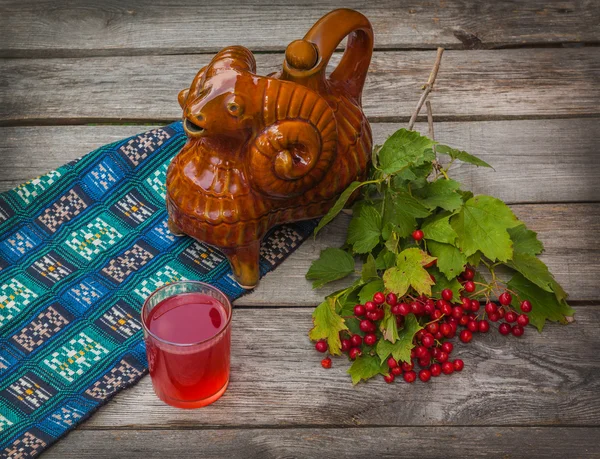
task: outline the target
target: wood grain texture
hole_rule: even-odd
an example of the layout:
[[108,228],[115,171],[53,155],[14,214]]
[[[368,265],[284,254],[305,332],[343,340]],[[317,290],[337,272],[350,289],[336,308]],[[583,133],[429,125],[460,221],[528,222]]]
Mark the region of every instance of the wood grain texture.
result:
[[126,427],[138,429],[161,426],[184,428],[237,426],[423,426],[471,426],[475,425],[532,426],[548,425],[600,427],[600,362],[597,357],[600,350],[600,336],[597,331],[600,314],[600,306],[581,306],[576,308],[576,322],[568,326],[549,324],[542,335],[530,327],[521,339],[503,337],[493,328],[490,334],[478,336],[468,345],[456,344],[451,358],[464,358],[465,369],[451,378],[437,377],[429,384],[418,383],[410,385],[401,380],[391,385],[386,384],[381,377],[353,387],[346,371],[349,365],[344,359],[335,359],[331,370],[325,370],[319,365],[323,355],[316,352],[306,336],[311,324],[312,308],[236,309],[233,317],[231,378],[228,390],[218,402],[200,410],[182,410],[167,406],[154,395],[149,377],[145,377],[139,384],[120,393],[81,427],[87,429]]
[[[197,71],[211,59],[210,55],[155,56],[49,59],[0,59],[0,125],[15,124],[57,124],[123,120],[161,121],[178,119],[181,114],[176,94],[190,84]],[[600,109],[600,46],[574,49],[539,48],[535,49],[482,50],[469,52],[451,51],[445,52],[434,92],[430,96],[436,119],[455,120],[542,117],[568,117],[598,115]],[[420,85],[426,81],[435,57],[435,51],[421,51],[411,52],[388,51],[374,53],[363,96],[364,111],[373,121],[407,120],[420,96]],[[283,54],[263,54],[257,56],[258,72],[263,75],[281,68]],[[331,61],[341,58],[338,52]]]
[[566,429],[547,427],[521,428],[485,427],[477,428],[419,427],[405,428],[315,429],[245,429],[193,430],[173,431],[167,430],[133,431],[112,430],[94,431],[78,430],[71,433],[44,454],[44,459],[127,458],[135,457],[156,458],[172,457],[233,458],[324,458],[370,457],[381,458],[418,457],[436,458],[459,457],[525,457],[530,458],[561,457],[596,458],[600,443],[600,428],[582,427]]
[[483,2],[465,2],[454,0],[425,2],[388,0],[375,2],[328,0],[274,3],[267,1],[224,1],[219,3],[189,0],[177,2],[162,0],[149,3],[138,0],[58,2],[29,0],[20,1],[4,0],[0,4],[0,56],[69,56],[150,53],[156,54],[213,52],[228,44],[242,43],[254,50],[283,50],[293,38],[301,38],[322,15],[335,8],[344,7],[358,9],[369,18],[374,27],[377,48],[433,48],[440,46],[465,49],[572,42],[600,42],[600,15],[594,1],[588,0],[561,2],[543,0]]
[[[545,251],[540,257],[547,265],[557,280],[568,291],[571,300],[594,300],[600,298],[598,283],[600,276],[600,265],[596,262],[600,257],[600,204],[552,204],[542,205],[530,204],[511,206],[517,217],[524,221],[530,229],[538,232],[538,238],[544,243]],[[235,304],[239,306],[286,305],[318,305],[326,295],[350,284],[348,279],[334,282],[316,290],[311,290],[311,283],[305,279],[305,275],[312,261],[318,258],[320,251],[328,247],[339,247],[343,245],[350,217],[346,215],[339,215],[316,239],[310,238],[273,272],[266,275],[253,292],[237,300]]]
[[[476,193],[487,193],[509,202],[555,202],[594,201],[600,200],[600,152],[597,147],[597,131],[600,119],[574,119],[467,122],[435,122],[435,131],[437,140],[478,155],[494,166],[495,170],[480,168],[458,163],[452,167],[452,176]],[[136,125],[132,126],[72,126],[10,127],[0,128],[0,158],[9,168],[0,168],[0,191],[6,190],[57,167],[103,145],[157,126]],[[392,133],[401,127],[406,127],[406,123],[372,123],[374,142],[381,144]],[[426,134],[426,125],[417,123],[416,128]]]

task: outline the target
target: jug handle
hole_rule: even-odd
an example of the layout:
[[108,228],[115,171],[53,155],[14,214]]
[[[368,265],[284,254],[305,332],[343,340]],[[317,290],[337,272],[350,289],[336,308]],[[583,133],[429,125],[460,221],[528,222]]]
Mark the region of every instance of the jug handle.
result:
[[342,85],[347,92],[359,102],[362,92],[373,50],[373,31],[370,22],[363,14],[351,9],[337,9],[322,17],[308,32],[303,39],[292,42],[286,49],[286,57],[283,67],[284,78],[306,84],[314,75],[324,79],[327,65],[334,51],[344,38],[348,36],[347,44],[342,58],[335,70],[331,74],[329,79],[332,83]]

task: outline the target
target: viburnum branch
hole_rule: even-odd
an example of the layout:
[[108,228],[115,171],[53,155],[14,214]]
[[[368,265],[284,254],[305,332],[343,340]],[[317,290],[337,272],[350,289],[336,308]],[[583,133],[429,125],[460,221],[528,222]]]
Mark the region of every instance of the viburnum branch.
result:
[[441,47],[437,49],[437,53],[436,60],[427,82],[422,88],[424,91],[421,96],[415,109],[410,119],[408,126],[408,130],[413,130],[414,125],[423,105],[425,102],[429,94],[433,89],[434,85],[439,69],[444,50],[445,49]]

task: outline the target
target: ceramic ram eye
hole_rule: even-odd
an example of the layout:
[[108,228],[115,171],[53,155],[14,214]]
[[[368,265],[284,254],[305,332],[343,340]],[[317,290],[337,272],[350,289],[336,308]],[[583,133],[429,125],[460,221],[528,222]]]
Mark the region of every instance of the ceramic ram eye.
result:
[[[190,89],[190,94],[198,94],[210,88],[210,97],[188,97],[184,91],[179,98],[185,112],[191,110],[193,120],[206,126],[201,136],[188,132],[189,140],[172,161],[167,173],[167,207],[169,214],[169,229],[176,234],[186,234],[220,249],[228,258],[238,283],[245,288],[252,288],[258,283],[260,242],[271,228],[280,224],[319,217],[325,214],[351,182],[365,179],[372,148],[371,130],[360,104],[362,92],[373,49],[373,36],[370,22],[361,14],[348,8],[330,12],[316,23],[302,40],[296,40],[287,48],[282,70],[266,77],[257,75],[254,56],[248,49],[238,46],[225,48],[197,75]],[[333,52],[347,35],[348,41],[341,61],[328,78],[326,68]],[[231,119],[243,116],[243,123]],[[225,100],[225,111],[222,104],[213,100]]]

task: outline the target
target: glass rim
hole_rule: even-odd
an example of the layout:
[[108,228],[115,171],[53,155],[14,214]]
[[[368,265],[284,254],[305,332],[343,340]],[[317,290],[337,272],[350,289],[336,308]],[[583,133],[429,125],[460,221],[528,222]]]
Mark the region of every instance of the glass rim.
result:
[[[157,289],[148,296],[144,302],[140,313],[143,330],[153,338],[167,345],[178,347],[191,347],[207,343],[218,337],[225,332],[230,325],[232,317],[232,306],[230,300],[224,292],[213,286],[204,282],[191,280],[182,280],[166,284]],[[169,287],[171,287],[178,284],[191,284],[200,285],[209,289],[217,292],[222,295],[225,300],[224,305],[228,306],[229,312],[225,326],[217,333],[211,337],[194,343],[177,343],[166,340],[153,333],[147,326],[145,322],[144,312],[147,308],[149,300],[157,293]],[[189,294],[194,292],[185,292]]]

